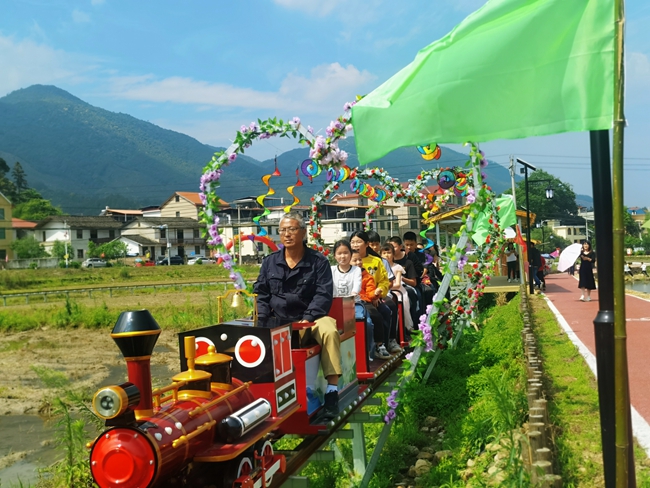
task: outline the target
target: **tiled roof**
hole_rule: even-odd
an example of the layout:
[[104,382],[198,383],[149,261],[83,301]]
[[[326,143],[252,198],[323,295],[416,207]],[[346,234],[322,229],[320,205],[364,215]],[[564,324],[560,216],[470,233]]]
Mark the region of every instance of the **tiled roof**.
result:
[[95,229],[99,230],[110,229],[120,229],[125,223],[117,221],[112,217],[108,216],[51,216],[39,222],[35,228],[38,229],[43,228],[51,223],[56,223],[62,225],[63,227],[64,221],[70,229]]
[[158,242],[138,234],[123,234],[122,233],[121,238],[126,238],[130,240],[139,244],[150,246],[153,245],[160,245],[160,243]]
[[113,213],[111,214],[130,215],[142,215],[142,210],[119,209],[116,209],[106,208],[104,212],[105,212],[105,214]]
[[138,222],[141,227],[158,227],[166,224],[169,229],[187,229],[202,228],[204,225],[195,219],[184,217],[137,217],[130,222],[123,224],[124,229],[138,227]]
[[36,227],[38,223],[16,218],[12,218],[12,228],[17,229],[32,229]]
[[[198,192],[176,192],[177,195],[184,198],[194,204],[198,206],[203,206]],[[220,198],[219,202],[222,207],[228,207],[229,203],[221,199]]]

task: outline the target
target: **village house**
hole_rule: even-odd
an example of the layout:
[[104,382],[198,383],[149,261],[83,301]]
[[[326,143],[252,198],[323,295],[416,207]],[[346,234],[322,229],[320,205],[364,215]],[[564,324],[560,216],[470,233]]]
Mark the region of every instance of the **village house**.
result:
[[122,226],[119,240],[128,245],[128,254],[147,256],[154,261],[156,257],[169,255],[190,256],[198,255],[207,256],[206,241],[201,235],[202,224],[195,219],[186,217],[138,217]]
[[0,192],[0,261],[5,262],[9,259],[13,259],[13,254],[11,248],[11,244],[13,240],[12,221],[12,204],[5,195]]
[[123,223],[107,216],[51,216],[39,222],[34,228],[36,240],[42,243],[46,251],[50,254],[56,241],[68,243],[75,251],[71,258],[81,260],[86,259],[88,252],[88,245],[91,241],[97,246],[111,241],[120,236]]

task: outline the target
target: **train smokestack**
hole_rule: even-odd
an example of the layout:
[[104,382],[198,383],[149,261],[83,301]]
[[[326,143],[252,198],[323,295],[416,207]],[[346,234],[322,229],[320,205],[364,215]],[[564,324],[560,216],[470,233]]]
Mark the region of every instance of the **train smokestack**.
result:
[[140,402],[135,408],[135,414],[137,419],[153,414],[152,390],[150,360],[153,349],[161,332],[160,327],[147,309],[138,311],[127,311],[120,314],[112,332],[111,336],[121,351],[127,363],[128,376],[129,382],[133,383],[140,390]]

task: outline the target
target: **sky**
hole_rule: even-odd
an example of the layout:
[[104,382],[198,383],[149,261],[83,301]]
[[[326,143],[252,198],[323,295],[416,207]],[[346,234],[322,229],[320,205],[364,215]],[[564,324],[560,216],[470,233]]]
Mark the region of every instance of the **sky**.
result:
[[[484,0],[327,0],[253,0],[244,2],[196,0],[187,3],[176,0],[137,1],[115,0],[0,0],[0,97],[33,84],[54,84],[91,104],[115,112],[121,112],[191,136],[208,145],[227,146],[241,125],[274,116],[285,119],[296,116],[322,133],[331,120],[342,114],[344,103],[373,90],[414,58],[418,50],[447,34],[460,21],[483,4]],[[626,0],[626,64],[625,205],[650,207],[650,152],[645,145],[650,137],[650,20],[650,1]],[[569,183],[577,194],[592,195],[588,132],[507,141],[501,140],[480,144],[488,158],[507,166],[510,155],[519,157]],[[261,160],[296,147],[293,141],[272,139],[256,143],[247,153]]]

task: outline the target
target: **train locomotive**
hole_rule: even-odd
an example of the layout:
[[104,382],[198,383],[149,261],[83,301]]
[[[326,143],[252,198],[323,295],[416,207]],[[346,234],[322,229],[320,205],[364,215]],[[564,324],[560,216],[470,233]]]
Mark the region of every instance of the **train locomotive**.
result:
[[309,324],[288,324],[273,328],[256,327],[253,320],[236,320],[179,334],[181,372],[173,377],[170,385],[152,390],[150,359],[161,329],[147,310],[122,312],[111,334],[127,362],[128,382],[104,387],[93,396],[92,409],[105,423],[107,429],[90,444],[90,471],[99,488],[142,488],[168,486],[188,486],[185,481],[197,473],[208,473],[207,481],[191,482],[189,486],[215,485],[220,488],[265,488],[271,485],[275,473],[286,471],[286,457],[275,453],[271,441],[285,434],[308,435],[323,435],[343,421],[363,400],[371,390],[373,381],[398,365],[401,360],[398,355],[386,361],[369,361],[365,335],[365,323],[355,321],[353,300],[349,298],[335,298],[329,315],[336,319],[340,335],[343,373],[339,382],[340,416],[333,420],[323,420],[320,415],[326,383],[320,368],[320,347],[309,340]]

